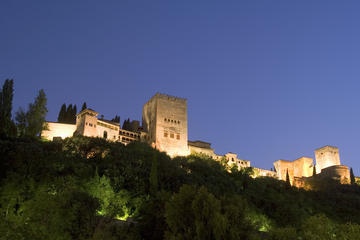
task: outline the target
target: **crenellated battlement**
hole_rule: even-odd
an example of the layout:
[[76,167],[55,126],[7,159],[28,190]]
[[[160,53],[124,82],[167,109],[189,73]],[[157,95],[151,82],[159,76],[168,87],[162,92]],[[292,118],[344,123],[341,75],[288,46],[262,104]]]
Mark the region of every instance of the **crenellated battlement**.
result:
[[185,98],[183,98],[175,96],[168,95],[168,94],[157,93],[151,98],[159,98],[164,99],[170,101],[174,101],[187,102],[187,99]]

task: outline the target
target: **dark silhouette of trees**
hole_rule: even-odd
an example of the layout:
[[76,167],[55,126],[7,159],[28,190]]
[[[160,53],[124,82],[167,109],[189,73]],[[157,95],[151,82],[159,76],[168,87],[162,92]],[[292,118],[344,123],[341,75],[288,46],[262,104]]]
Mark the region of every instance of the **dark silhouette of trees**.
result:
[[13,80],[7,79],[6,79],[0,92],[0,136],[15,137],[16,135],[16,127],[12,119],[12,113],[11,115],[12,110],[13,92]]
[[76,122],[77,108],[76,103],[73,107],[72,111],[71,122],[71,123],[75,124]]
[[61,123],[65,123],[66,119],[65,121],[66,117],[66,104],[64,104],[66,103],[62,104],[60,111],[58,115],[58,117],[57,121]]
[[314,164],[313,169],[313,176],[317,175],[316,174],[316,166]]
[[45,117],[47,113],[47,107],[46,109],[47,99],[44,90],[40,89],[39,93],[34,102],[29,104],[28,110],[26,113],[21,107],[16,114],[16,118],[18,129],[20,136],[27,136],[34,137],[39,135],[44,128],[46,128],[45,123]]
[[355,176],[354,175],[353,170],[354,169],[350,168],[350,180],[351,184],[355,184]]
[[71,123],[73,116],[73,109],[72,104],[69,104],[67,107],[66,113],[65,116],[65,123]]
[[63,123],[71,124],[75,124],[76,123],[76,119],[77,109],[76,105],[71,105],[73,104],[68,105],[68,107],[66,107],[66,104],[63,104],[61,107],[58,117],[58,122]]
[[287,186],[291,186],[290,178],[289,175],[288,170],[287,168],[286,177],[286,184]]
[[110,120],[113,122],[120,123],[120,116],[116,115],[115,116],[113,119]]
[[132,128],[131,127],[130,119],[129,118],[125,120],[124,120],[123,124],[122,129],[126,130],[131,131]]
[[82,111],[86,109],[87,109],[87,105],[85,101],[82,106],[81,111]]

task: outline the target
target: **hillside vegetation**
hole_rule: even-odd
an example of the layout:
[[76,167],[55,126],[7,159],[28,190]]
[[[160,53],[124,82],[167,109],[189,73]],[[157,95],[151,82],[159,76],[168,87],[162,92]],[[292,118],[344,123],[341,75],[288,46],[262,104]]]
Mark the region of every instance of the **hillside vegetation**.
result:
[[234,168],[229,170],[226,166],[205,156],[178,157],[173,159],[143,143],[132,143],[126,146],[97,138],[88,138],[79,136],[60,141],[46,142],[31,138],[9,138],[0,140],[0,233],[0,239],[77,239],[107,239],[264,239],[360,239],[360,188],[356,185],[340,185],[335,182],[313,183],[315,191],[307,191],[291,187],[283,181],[262,177],[254,179],[250,177],[251,168],[239,171]]

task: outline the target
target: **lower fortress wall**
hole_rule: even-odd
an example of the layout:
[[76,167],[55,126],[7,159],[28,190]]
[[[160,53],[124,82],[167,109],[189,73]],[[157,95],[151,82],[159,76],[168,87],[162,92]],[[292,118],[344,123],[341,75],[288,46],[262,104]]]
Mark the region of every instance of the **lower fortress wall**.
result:
[[349,184],[350,182],[350,171],[348,167],[344,165],[335,165],[337,166],[332,166],[322,169],[321,173],[319,175],[326,178],[331,178],[338,181],[343,184]]
[[314,179],[332,179],[337,181],[342,184],[350,184],[350,171],[348,167],[344,165],[334,165],[336,166],[331,166],[323,169],[320,173],[310,177],[294,177],[293,183],[292,185],[297,187],[300,188],[304,188],[308,182],[309,182]]

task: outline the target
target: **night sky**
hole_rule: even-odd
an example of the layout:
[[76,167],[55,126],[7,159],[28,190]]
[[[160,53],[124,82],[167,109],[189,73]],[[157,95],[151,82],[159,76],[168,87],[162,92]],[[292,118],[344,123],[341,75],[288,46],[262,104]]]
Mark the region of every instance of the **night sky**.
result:
[[198,1],[194,0],[168,1],[131,0],[101,1],[0,0],[0,80],[1,86],[7,77],[15,80],[14,113],[20,106],[26,107],[36,96],[39,89],[44,88],[48,98],[48,120],[56,121],[61,104],[77,104],[79,110],[84,101],[108,120],[119,114],[122,122],[126,118],[141,120],[143,104],[157,92],[188,98],[188,115],[189,139],[208,141],[219,155],[228,152],[238,153],[239,157],[251,161],[252,166],[270,169],[277,159],[294,160],[302,156],[314,157],[314,150],[325,145],[339,146],[341,163],[353,167],[356,176],[360,174],[360,1],[316,1],[310,0],[294,1],[260,0],[238,1]]

